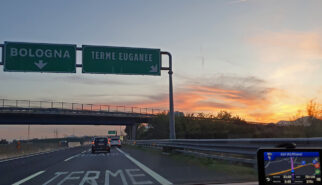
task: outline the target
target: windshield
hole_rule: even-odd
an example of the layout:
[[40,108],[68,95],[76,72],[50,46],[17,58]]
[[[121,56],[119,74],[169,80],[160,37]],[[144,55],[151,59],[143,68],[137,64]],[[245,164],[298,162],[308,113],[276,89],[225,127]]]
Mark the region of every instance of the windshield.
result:
[[[258,184],[259,177],[257,151],[263,148],[321,148],[322,142],[322,0],[261,0],[229,0],[97,1],[43,1],[1,1],[0,11],[0,184],[87,185],[196,184],[231,184],[235,183]],[[285,157],[283,152],[273,153],[267,150],[261,157],[264,177],[268,183],[279,182],[294,184],[306,180],[310,183],[321,183],[320,155],[301,151]]]

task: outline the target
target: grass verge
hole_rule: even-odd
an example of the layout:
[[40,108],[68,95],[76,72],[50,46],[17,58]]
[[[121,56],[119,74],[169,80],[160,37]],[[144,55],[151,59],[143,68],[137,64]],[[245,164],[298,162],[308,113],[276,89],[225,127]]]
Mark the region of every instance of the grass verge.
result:
[[15,144],[0,145],[0,160],[2,160],[10,158],[19,157],[28,155],[35,154],[43,152],[46,152],[58,149],[63,147],[55,143],[22,143],[20,149],[17,149]]
[[[246,179],[250,181],[256,181],[257,179],[257,171],[255,168],[251,167],[245,166],[227,161],[210,159],[208,158],[204,158],[173,152],[174,153],[165,154],[167,155],[171,158],[175,160],[183,162],[187,164],[195,165],[207,168],[207,169],[222,173],[222,174],[226,174],[233,177],[242,177],[242,179]],[[134,149],[138,149],[147,152],[152,153],[158,155],[164,155],[164,153],[160,150],[152,148],[147,148],[138,146],[130,145],[126,145],[126,147]]]

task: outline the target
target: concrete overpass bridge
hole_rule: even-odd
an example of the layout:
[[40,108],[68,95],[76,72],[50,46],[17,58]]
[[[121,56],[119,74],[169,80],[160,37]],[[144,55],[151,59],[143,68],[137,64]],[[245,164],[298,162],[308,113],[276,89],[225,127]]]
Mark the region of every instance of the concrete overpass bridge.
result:
[[0,125],[121,125],[132,126],[131,137],[135,137],[136,129],[136,125],[140,123],[148,123],[155,115],[166,112],[166,111],[159,109],[136,107],[120,106],[112,105],[90,104],[71,103],[65,102],[43,101],[17,100],[0,99]]

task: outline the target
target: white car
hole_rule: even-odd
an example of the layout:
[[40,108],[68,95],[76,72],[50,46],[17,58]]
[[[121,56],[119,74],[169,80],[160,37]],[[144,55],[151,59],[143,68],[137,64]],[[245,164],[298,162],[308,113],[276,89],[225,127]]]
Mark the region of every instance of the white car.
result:
[[110,138],[110,142],[112,147],[115,146],[119,147],[120,149],[121,145],[121,141],[119,136],[111,136]]

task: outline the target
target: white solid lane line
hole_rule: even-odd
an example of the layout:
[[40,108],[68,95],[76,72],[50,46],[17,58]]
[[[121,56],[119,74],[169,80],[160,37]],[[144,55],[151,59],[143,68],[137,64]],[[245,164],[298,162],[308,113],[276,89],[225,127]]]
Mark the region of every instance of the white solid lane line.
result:
[[19,185],[37,176],[45,172],[46,171],[40,171],[23,179],[17,182],[12,184],[13,185]]
[[[258,185],[258,182],[247,182],[245,183],[233,183],[230,185]],[[215,185],[228,185],[226,184],[212,184]],[[210,183],[210,185],[211,185],[211,184]]]
[[65,162],[70,160],[80,155],[78,154],[75,155],[70,157],[64,160]]
[[125,153],[125,152],[118,148],[116,148],[116,149],[131,161],[139,167],[148,174],[161,184],[164,185],[172,185],[172,183],[152,170],[132,157],[129,155]]

